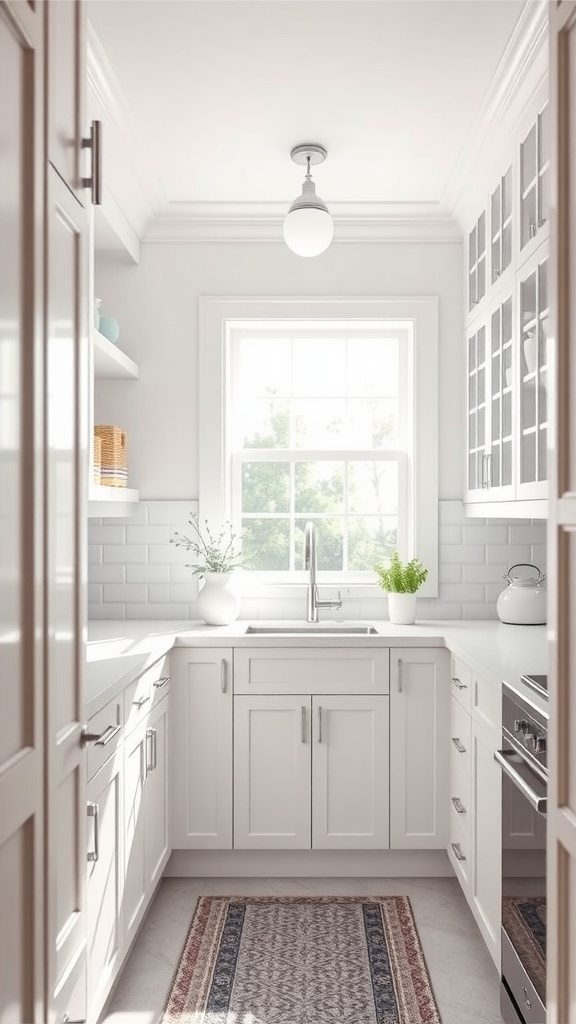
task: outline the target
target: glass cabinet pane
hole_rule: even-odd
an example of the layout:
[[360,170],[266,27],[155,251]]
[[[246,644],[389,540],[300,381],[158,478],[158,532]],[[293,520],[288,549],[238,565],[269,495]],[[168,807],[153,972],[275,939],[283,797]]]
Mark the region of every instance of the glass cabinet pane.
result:
[[521,354],[520,417],[520,483],[535,483],[546,479],[547,372],[546,359],[546,342],[548,315],[547,276],[547,260],[543,260],[521,284],[520,291],[521,319]]
[[490,209],[491,269],[491,280],[493,284],[500,275],[511,264],[512,246],[511,168],[509,168],[499,181],[498,185],[491,196]]
[[512,296],[496,308],[490,317],[490,405],[490,466],[489,479],[491,488],[512,485],[512,463],[511,459],[512,441]]
[[486,290],[486,216],[484,211],[469,234],[468,251],[468,300],[470,311],[484,297]]
[[468,459],[468,488],[473,491],[484,486],[485,473],[486,433],[486,329],[482,326],[478,331],[468,337],[468,435],[467,439]]

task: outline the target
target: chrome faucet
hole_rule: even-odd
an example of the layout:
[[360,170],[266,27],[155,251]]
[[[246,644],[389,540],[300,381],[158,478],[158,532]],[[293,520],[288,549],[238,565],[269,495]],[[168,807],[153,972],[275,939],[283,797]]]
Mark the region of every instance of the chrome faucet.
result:
[[316,580],[317,559],[316,552],[316,527],[310,520],[305,527],[304,550],[304,568],[309,571],[309,581],[307,595],[307,612],[306,617],[308,622],[318,622],[318,608],[334,608],[339,609],[343,606],[339,590],[337,600],[331,601],[322,601],[318,600]]

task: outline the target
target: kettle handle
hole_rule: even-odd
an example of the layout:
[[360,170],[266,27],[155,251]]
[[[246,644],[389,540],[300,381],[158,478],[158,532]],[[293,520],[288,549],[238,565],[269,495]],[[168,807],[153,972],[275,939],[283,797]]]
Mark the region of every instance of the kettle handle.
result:
[[542,573],[538,566],[537,566],[532,563],[516,563],[508,568],[503,575],[503,579],[507,579],[508,583],[512,583],[513,581],[510,575],[514,569],[523,566],[535,569],[538,575],[536,579],[527,581],[525,582],[532,582],[541,583],[545,578],[545,574]]

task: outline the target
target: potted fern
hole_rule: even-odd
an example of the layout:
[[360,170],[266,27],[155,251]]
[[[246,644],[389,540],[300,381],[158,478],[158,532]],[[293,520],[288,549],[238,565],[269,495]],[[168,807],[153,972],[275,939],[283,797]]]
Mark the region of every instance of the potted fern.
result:
[[416,557],[405,563],[402,562],[397,551],[393,551],[388,566],[378,565],[374,566],[380,586],[388,593],[389,619],[392,624],[413,624],[416,616],[416,593],[428,576],[428,571]]

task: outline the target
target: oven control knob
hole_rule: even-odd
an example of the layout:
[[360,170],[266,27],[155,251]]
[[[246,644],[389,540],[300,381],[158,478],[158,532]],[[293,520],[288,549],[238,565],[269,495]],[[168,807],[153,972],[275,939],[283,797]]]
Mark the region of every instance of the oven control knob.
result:
[[543,736],[535,736],[533,739],[533,745],[535,753],[542,753],[546,752],[546,738]]
[[524,720],[514,719],[514,732],[519,734],[520,730],[525,731],[526,722]]

